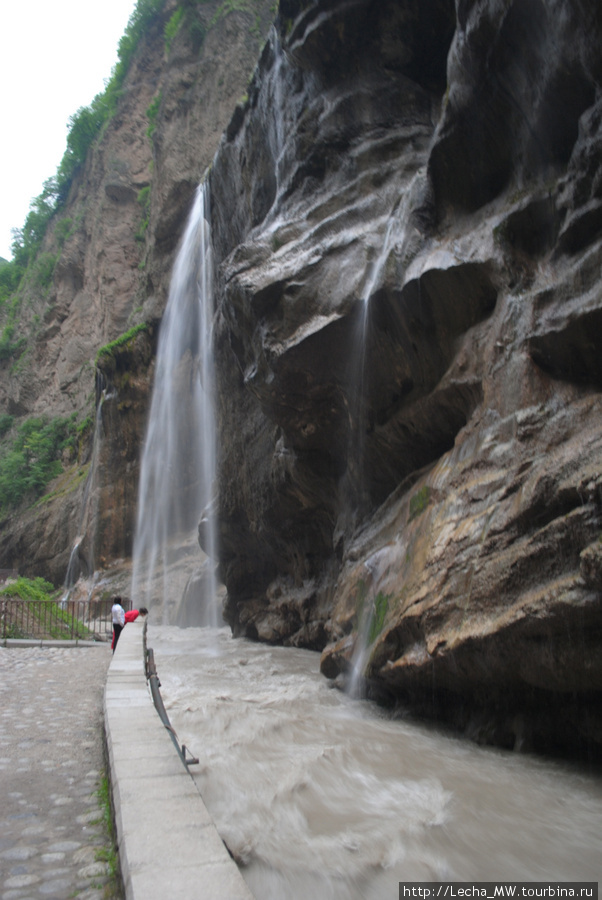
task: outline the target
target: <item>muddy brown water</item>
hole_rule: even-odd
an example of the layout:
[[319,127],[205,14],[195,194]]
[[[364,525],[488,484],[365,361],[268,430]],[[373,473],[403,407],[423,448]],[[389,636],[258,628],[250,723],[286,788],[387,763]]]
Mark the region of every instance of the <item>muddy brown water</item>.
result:
[[309,651],[269,646],[232,638],[228,629],[183,629],[149,626],[148,645],[154,649],[164,703],[179,738],[200,760],[192,771],[209,811],[255,896],[264,900],[344,900],[379,900],[397,897],[398,882],[450,880],[599,881],[602,870],[602,779],[575,766],[484,748],[416,724],[392,719],[370,702],[353,700],[332,687],[318,672],[318,655]]

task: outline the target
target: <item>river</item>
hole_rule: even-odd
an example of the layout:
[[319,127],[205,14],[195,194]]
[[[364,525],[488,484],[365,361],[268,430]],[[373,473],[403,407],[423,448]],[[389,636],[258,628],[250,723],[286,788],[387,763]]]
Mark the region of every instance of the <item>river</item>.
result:
[[148,646],[154,649],[164,703],[181,743],[200,759],[191,769],[203,799],[257,900],[381,900],[398,897],[398,882],[451,880],[598,881],[602,872],[602,777],[563,763],[481,747],[403,718],[394,718],[370,702],[351,700],[318,674],[318,655],[310,651],[270,646],[233,638],[228,630],[148,626]]

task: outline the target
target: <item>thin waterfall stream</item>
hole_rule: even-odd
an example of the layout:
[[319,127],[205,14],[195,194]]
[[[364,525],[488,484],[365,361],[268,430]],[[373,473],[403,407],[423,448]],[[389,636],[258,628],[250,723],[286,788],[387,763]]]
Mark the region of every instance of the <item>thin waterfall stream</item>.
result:
[[94,554],[95,537],[94,533],[98,512],[98,468],[97,463],[103,437],[103,425],[102,412],[104,403],[116,397],[116,392],[107,387],[97,373],[97,395],[98,399],[95,420],[91,457],[83,493],[77,534],[72,547],[63,586],[63,596],[60,603],[64,608],[71,598],[72,591],[82,575],[82,568],[80,556],[80,547],[87,534],[89,547],[84,569],[84,577],[90,580],[91,586],[88,592],[88,601],[96,578]]
[[[391,254],[396,247],[401,258],[405,244],[408,212],[414,184],[421,174],[419,170],[413,176],[403,192],[396,200],[389,214],[381,245],[367,270],[354,346],[350,355],[355,365],[354,375],[351,382],[351,397],[350,406],[353,410],[354,425],[350,430],[352,445],[349,450],[349,457],[352,462],[354,487],[351,492],[352,502],[355,507],[360,507],[364,504],[367,491],[365,467],[368,396],[367,349],[370,337],[370,300],[381,285],[384,272]],[[377,614],[378,598],[371,595],[364,597],[357,624],[357,635],[350,661],[350,670],[347,681],[347,692],[354,697],[360,696],[363,690],[364,672],[372,641],[372,626]],[[347,516],[351,519],[355,513],[347,510]]]

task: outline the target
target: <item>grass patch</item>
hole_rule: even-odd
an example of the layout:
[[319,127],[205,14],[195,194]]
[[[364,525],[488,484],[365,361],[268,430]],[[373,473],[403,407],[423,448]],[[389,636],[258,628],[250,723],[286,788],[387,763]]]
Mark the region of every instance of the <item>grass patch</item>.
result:
[[74,228],[73,221],[70,217],[66,217],[57,222],[54,230],[54,234],[58,244],[62,248],[65,242],[71,237],[74,232]]
[[368,637],[368,645],[372,644],[376,639],[383,629],[384,623],[389,607],[389,597],[380,591],[374,599],[373,610]]
[[410,502],[408,523],[412,521],[424,512],[430,502],[431,496],[431,488],[425,485],[411,497]]
[[24,577],[19,577],[16,581],[0,589],[0,596],[18,597],[22,600],[44,601],[51,600],[55,592],[54,585],[40,577],[32,579]]
[[[162,98],[162,90],[153,99],[146,110],[146,114],[149,124],[145,134],[152,139],[152,136],[156,128],[158,112]],[[140,194],[147,189],[143,188],[137,197],[140,203]]]
[[165,26],[164,31],[164,38],[165,54],[168,58],[172,42],[180,26],[184,13],[183,7],[178,7],[174,12]]
[[31,269],[34,288],[43,291],[48,291],[52,284],[56,263],[59,257],[50,253],[40,253],[37,257]]
[[69,476],[64,479],[60,479],[61,482],[55,490],[43,495],[34,505],[34,508],[41,507],[59,497],[65,496],[77,489],[81,483],[85,480],[89,472],[90,463],[81,468],[77,469],[75,473]]
[[96,793],[99,805],[100,818],[93,824],[104,824],[106,844],[96,849],[95,854],[96,861],[104,863],[107,868],[108,881],[103,885],[99,884],[93,885],[98,888],[104,888],[103,895],[105,900],[115,900],[122,897],[122,890],[118,855],[116,847],[116,838],[113,820],[109,778],[103,773],[99,787]]
[[131,328],[123,334],[111,342],[105,345],[99,349],[96,355],[96,365],[104,357],[109,357],[113,356],[115,350],[125,345],[135,337],[139,333],[148,329],[148,323],[144,322]]

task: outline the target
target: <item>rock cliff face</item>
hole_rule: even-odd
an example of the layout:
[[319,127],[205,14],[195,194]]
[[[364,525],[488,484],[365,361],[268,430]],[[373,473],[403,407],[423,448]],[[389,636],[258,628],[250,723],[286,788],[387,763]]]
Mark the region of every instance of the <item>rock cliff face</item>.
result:
[[[230,12],[217,0],[186,6],[181,24],[167,52],[164,27],[176,9],[176,0],[167,0],[142,39],[129,70],[119,105],[74,183],[66,207],[50,224],[42,251],[45,257],[57,258],[49,285],[40,286],[32,277],[24,287],[17,335],[26,341],[21,358],[0,361],[0,410],[21,419],[39,415],[88,417],[91,425],[83,434],[77,456],[65,460],[65,474],[50,487],[50,496],[36,508],[6,515],[0,533],[1,564],[27,575],[41,575],[61,585],[76,544],[77,569],[84,575],[110,567],[131,555],[135,517],[140,454],[151,387],[158,326],[165,306],[174,257],[196,187],[213,156],[223,130],[248,83],[273,16],[271,0],[263,0]],[[142,322],[149,328],[96,360],[99,350]],[[128,591],[127,576],[121,589]]]
[[478,739],[512,745],[532,739],[536,746],[599,747],[602,741],[600,640],[602,629],[602,415],[600,348],[602,317],[602,15],[597,0],[385,0],[377,5],[361,0],[281,1],[279,17],[244,104],[236,108],[210,172],[214,242],[220,268],[217,331],[220,447],[219,512],[221,574],[228,590],[226,615],[237,634],[322,649],[322,671],[330,677],[361,670],[371,689],[466,727]]

